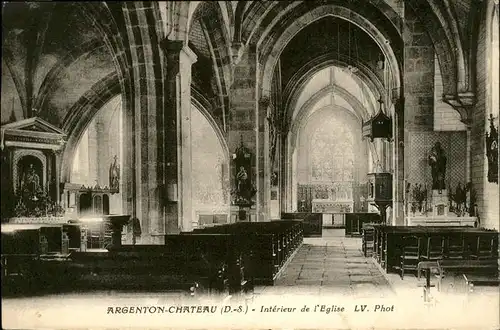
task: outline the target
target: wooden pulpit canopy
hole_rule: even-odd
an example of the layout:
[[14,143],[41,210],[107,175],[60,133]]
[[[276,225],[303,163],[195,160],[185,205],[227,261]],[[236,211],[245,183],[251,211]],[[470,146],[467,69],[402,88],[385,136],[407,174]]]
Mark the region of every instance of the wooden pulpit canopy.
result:
[[369,138],[373,142],[375,138],[385,138],[392,141],[392,119],[384,113],[383,108],[383,102],[380,98],[378,102],[380,105],[378,113],[367,121],[362,123],[362,132],[363,138]]

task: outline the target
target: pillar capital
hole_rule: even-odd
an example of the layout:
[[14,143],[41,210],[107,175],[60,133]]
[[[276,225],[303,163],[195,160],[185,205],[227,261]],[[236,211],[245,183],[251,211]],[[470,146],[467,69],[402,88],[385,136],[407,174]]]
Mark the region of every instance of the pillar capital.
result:
[[163,49],[168,57],[174,57],[184,55],[190,60],[192,64],[196,63],[197,59],[197,55],[190,48],[186,42],[181,40],[177,40],[163,39],[160,43],[161,48]]
[[259,104],[263,109],[267,109],[271,104],[271,101],[269,96],[267,95],[263,95],[259,100]]
[[401,88],[397,87],[398,88],[393,88],[391,92],[391,96],[390,97],[393,104],[395,104],[400,100],[401,96]]

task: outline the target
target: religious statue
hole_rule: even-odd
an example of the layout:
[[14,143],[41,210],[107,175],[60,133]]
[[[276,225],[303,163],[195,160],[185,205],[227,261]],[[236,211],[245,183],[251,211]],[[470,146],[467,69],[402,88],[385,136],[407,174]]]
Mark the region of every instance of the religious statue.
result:
[[[234,197],[233,204],[243,207],[249,207],[255,203],[251,199],[255,196],[256,190],[252,183],[250,173],[252,158],[250,150],[243,145],[243,138],[241,137],[240,145],[233,156],[235,168],[235,172],[234,176],[235,182],[235,187],[232,193]],[[240,220],[246,218],[238,216]]]
[[441,190],[445,189],[445,180],[446,162],[447,160],[442,147],[441,146],[440,142],[436,142],[428,158],[431,167],[432,183],[432,189],[441,191]]
[[248,179],[248,175],[244,167],[242,166],[240,166],[239,172],[238,172],[236,177],[237,181],[237,191],[239,196],[243,197],[245,194],[245,189],[246,191],[248,185],[247,183]]
[[37,200],[37,196],[42,190],[40,182],[40,177],[36,172],[33,164],[30,164],[27,170],[24,174],[21,181],[21,193],[23,197],[32,200]]
[[272,172],[271,177],[271,186],[278,186],[278,173],[276,172]]
[[115,189],[118,190],[119,188],[120,171],[119,166],[117,162],[117,157],[115,154],[114,158],[114,162],[111,165],[109,171],[109,184],[111,189]]

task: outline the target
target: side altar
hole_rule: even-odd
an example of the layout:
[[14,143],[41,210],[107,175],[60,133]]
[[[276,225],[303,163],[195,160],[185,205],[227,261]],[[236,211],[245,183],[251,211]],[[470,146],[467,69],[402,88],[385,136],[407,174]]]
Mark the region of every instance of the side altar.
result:
[[[430,201],[430,203],[424,200],[421,207],[416,206],[412,206],[412,211],[406,218],[406,225],[411,226],[464,226],[477,227],[477,217],[472,216],[473,212],[470,208],[466,207],[467,195],[467,188],[463,189],[459,186],[456,191],[462,192],[448,195],[448,190],[432,190]],[[464,194],[463,203],[461,197],[458,196],[462,193]]]
[[[0,146],[1,152],[2,188],[2,223],[11,218],[62,218],[64,211],[60,206],[60,186],[59,179],[61,156],[65,143],[66,135],[62,130],[37,117],[26,119],[2,125]],[[58,219],[51,219],[53,223]]]
[[414,184],[413,186],[408,182],[406,188],[405,225],[410,226],[463,226],[478,227],[479,225],[477,216],[476,195],[471,183],[463,185],[459,182],[454,190],[449,183],[446,189],[445,179],[446,165],[447,159],[444,151],[438,141],[433,147],[428,157],[428,162],[431,168],[432,184],[429,190],[427,184]]
[[[85,222],[85,216],[90,215],[92,220],[105,224],[109,230],[109,238],[106,243],[103,239],[100,249],[108,244],[121,245],[121,233],[123,225],[127,223],[131,216],[110,214],[106,203],[108,194],[117,192],[118,181],[114,180],[110,188],[95,187],[91,188],[78,186],[76,188],[60,182],[61,155],[66,144],[66,135],[64,131],[38,117],[32,117],[3,125],[0,129],[0,153],[2,177],[1,194],[1,226],[2,238],[8,243],[1,245],[7,250],[11,249],[13,253],[28,240],[38,246],[37,253],[68,253],[70,249],[86,250],[88,241],[91,237],[86,229],[90,226]],[[66,212],[70,209],[68,202],[71,198],[71,193],[75,193],[75,205],[79,206],[77,213]]]

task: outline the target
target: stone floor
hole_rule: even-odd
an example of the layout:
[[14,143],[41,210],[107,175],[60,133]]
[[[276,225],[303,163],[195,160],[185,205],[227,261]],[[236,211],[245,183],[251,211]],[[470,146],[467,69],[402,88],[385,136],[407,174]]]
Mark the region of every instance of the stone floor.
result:
[[393,293],[386,278],[371,258],[365,258],[360,250],[361,244],[361,238],[345,238],[343,229],[325,229],[321,238],[305,238],[303,244],[272,287],[256,287],[256,294],[287,294],[344,295],[360,297],[364,295],[372,297],[376,295],[383,296]]

